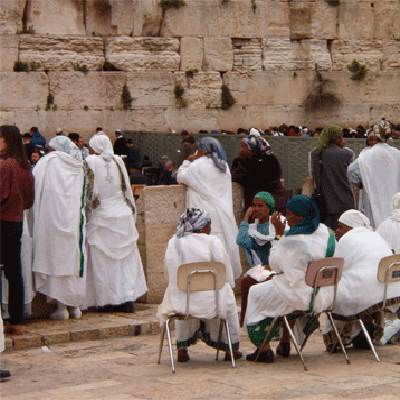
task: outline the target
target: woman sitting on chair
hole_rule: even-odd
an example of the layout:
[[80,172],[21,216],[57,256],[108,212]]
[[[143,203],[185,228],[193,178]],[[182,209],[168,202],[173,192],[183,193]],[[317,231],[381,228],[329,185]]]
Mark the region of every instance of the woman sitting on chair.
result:
[[[175,312],[185,314],[186,308],[187,294],[179,289],[177,285],[177,273],[180,265],[193,262],[222,262],[226,267],[226,282],[223,288],[219,290],[219,312],[221,317],[227,319],[230,330],[234,355],[235,359],[241,358],[242,354],[238,351],[239,345],[239,323],[235,298],[232,290],[228,282],[232,280],[232,269],[226,252],[219,238],[211,234],[211,219],[207,211],[196,208],[189,208],[180,217],[174,236],[170,239],[165,254],[164,265],[165,277],[168,283],[162,304],[159,306],[157,315],[161,323],[165,322],[171,312]],[[178,355],[178,362],[184,362],[189,361],[188,346],[195,344],[198,338],[202,339],[205,343],[215,348],[217,347],[220,320],[214,319],[214,291],[191,292],[190,299],[190,314],[197,319],[182,321],[175,320],[175,334],[177,339]],[[230,361],[227,338],[224,331],[222,335],[220,349],[226,352],[225,360]]]
[[[292,313],[297,310],[308,311],[313,289],[307,286],[305,280],[306,269],[310,262],[333,255],[335,244],[334,234],[328,227],[320,223],[319,211],[314,201],[304,195],[298,195],[287,202],[286,219],[290,229],[284,234],[284,225],[279,219],[279,215],[275,214],[271,219],[276,229],[276,239],[271,250],[269,261],[270,269],[276,273],[272,279],[251,287],[249,293],[247,310],[245,320],[250,339],[256,346],[261,347],[267,332],[274,318]],[[274,359],[274,354],[268,342],[277,334],[279,327],[278,322],[272,330],[264,346],[246,357],[248,361],[254,361],[258,357],[259,362],[273,363]],[[319,312],[326,308],[332,301],[332,288],[322,288],[314,300],[314,311]],[[290,338],[288,332],[285,328],[277,350],[278,354],[288,357],[290,350]],[[290,321],[293,326],[295,321]]]

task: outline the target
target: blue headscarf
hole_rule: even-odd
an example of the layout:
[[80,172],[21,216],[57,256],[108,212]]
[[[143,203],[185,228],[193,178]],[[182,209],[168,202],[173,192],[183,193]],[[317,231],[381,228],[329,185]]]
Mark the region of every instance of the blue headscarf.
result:
[[294,213],[295,215],[303,217],[302,221],[298,224],[292,227],[285,235],[306,234],[311,234],[315,232],[319,225],[320,221],[320,214],[318,209],[314,201],[310,198],[305,195],[297,195],[287,202],[286,208]]
[[178,238],[185,237],[195,232],[200,230],[208,224],[211,220],[211,218],[207,211],[201,209],[195,208],[189,208],[180,216],[176,230],[176,234]]
[[258,135],[259,136],[253,134],[249,135],[244,138],[246,144],[251,151],[257,154],[262,154],[266,153],[267,155],[270,150],[270,147],[267,141],[263,138]]
[[199,142],[199,147],[203,152],[207,153],[208,157],[211,158],[215,166],[217,167],[225,173],[227,168],[227,157],[225,152],[223,148],[217,139],[209,137],[205,137]]

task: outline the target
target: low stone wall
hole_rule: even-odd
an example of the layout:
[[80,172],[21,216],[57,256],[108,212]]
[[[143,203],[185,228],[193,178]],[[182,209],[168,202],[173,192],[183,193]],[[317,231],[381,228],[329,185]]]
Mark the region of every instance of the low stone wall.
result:
[[[136,202],[137,210],[137,227],[139,234],[138,246],[141,254],[142,260],[144,266],[148,290],[146,301],[150,303],[159,303],[162,301],[166,285],[163,266],[164,255],[168,242],[175,232],[178,219],[185,209],[186,191],[186,187],[182,185],[172,185],[170,186],[149,186],[144,189],[139,200]],[[244,214],[244,195],[242,187],[239,184],[233,183],[232,190],[234,212],[238,225]],[[241,253],[242,265],[245,271],[247,264],[243,250]]]

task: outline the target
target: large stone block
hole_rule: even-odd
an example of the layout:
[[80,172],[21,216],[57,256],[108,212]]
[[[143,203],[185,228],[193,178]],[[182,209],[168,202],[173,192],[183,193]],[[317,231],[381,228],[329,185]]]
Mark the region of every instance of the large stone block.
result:
[[290,2],[289,7],[289,16],[290,38],[295,40],[302,39],[308,39],[312,38],[311,21],[312,23],[312,4],[307,1],[297,1],[295,2]]
[[332,64],[333,70],[339,71],[343,71],[347,70],[347,66],[355,59],[362,64],[365,64],[370,71],[378,71],[381,69],[383,42],[378,40],[335,40],[332,44]]
[[400,104],[400,83],[398,74],[394,72],[379,73],[369,72],[362,82],[355,82],[362,85],[364,91],[363,92],[360,100],[364,103],[379,104]]
[[105,52],[106,56],[106,60],[112,64],[117,68],[124,71],[137,71],[160,70],[179,70],[180,61],[179,50],[180,43],[178,39],[150,38],[140,38],[120,37],[106,39],[106,47]]
[[400,40],[388,40],[383,42],[382,61],[382,70],[400,70]]
[[391,39],[400,40],[400,26],[399,22],[400,8],[400,2],[395,0],[390,0],[386,1],[381,1],[373,3],[374,5],[374,24],[373,22],[374,30],[374,39]]
[[204,39],[204,58],[203,69],[210,71],[231,71],[233,63],[233,53],[232,42],[229,37],[214,38],[216,37],[208,37]]
[[203,61],[203,53],[204,49],[203,38],[198,38],[187,37],[181,38],[180,45],[180,49],[181,63],[180,68],[182,71],[195,70],[195,69],[200,70],[202,69]]
[[31,69],[35,68],[38,71],[52,71],[56,70],[67,71],[73,71],[79,68],[94,71],[102,70],[104,62],[104,46],[103,39],[99,38],[75,37],[45,36],[31,35],[20,35],[19,52],[19,59],[23,62],[27,62],[31,65]]
[[19,39],[18,35],[12,34],[0,34],[0,47],[1,51],[0,64],[0,72],[9,72],[13,71],[14,62],[18,61],[18,49]]
[[22,28],[22,17],[24,8],[26,4],[26,0],[2,0],[0,3],[0,13],[1,17],[0,22],[0,34],[14,34]]
[[27,11],[27,26],[31,26],[37,34],[73,35],[79,34],[80,35],[85,34],[85,21],[84,2],[80,0],[31,0],[26,2]]
[[45,73],[35,72],[25,73],[27,72],[0,72],[0,110],[4,111],[17,110],[28,111],[45,109],[46,105],[49,85],[49,80]]
[[135,0],[134,9],[133,26],[133,30],[132,37],[155,37],[159,35],[160,25],[162,21],[162,10],[159,6],[159,0],[143,0],[139,1]]
[[339,35],[340,40],[370,40],[375,39],[374,34],[375,26],[381,23],[374,18],[374,9],[371,5],[371,2],[358,1],[354,2],[347,1],[342,3],[341,1],[339,17],[337,20]]
[[261,71],[261,58],[262,54],[261,45],[261,39],[232,39],[233,53],[233,66],[232,70],[237,71],[245,72],[250,71]]
[[140,107],[157,106],[162,107],[175,105],[174,90],[174,76],[171,72],[163,71],[156,72],[156,71],[143,71],[139,72],[126,73],[126,84],[131,93],[131,96],[135,99],[132,103],[132,107]]

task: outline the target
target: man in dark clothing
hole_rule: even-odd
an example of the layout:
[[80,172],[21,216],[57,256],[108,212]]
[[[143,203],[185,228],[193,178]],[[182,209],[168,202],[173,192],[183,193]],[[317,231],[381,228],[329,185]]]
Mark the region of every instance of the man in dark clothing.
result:
[[343,140],[343,131],[341,127],[334,125],[330,125],[324,128],[318,140],[317,147],[311,152],[312,172],[315,182],[316,191],[321,193],[323,201],[323,212],[321,216],[321,221],[335,231],[337,227],[337,221],[343,212],[356,206],[351,186],[347,176],[347,168],[354,159],[354,152],[350,149],[344,147],[345,143]]
[[131,185],[134,184],[143,184],[148,185],[150,184],[150,180],[145,176],[141,173],[140,167],[138,165],[130,164],[132,165],[127,164],[127,168],[130,173],[130,181]]
[[119,155],[128,155],[128,150],[129,150],[126,144],[125,138],[122,135],[122,133],[120,129],[116,129],[115,132],[116,139],[114,143],[114,154]]
[[31,127],[30,130],[31,140],[31,144],[38,147],[39,146],[44,150],[45,150],[46,144],[46,140],[39,132],[38,128],[36,127]]
[[25,151],[28,158],[29,159],[31,158],[31,154],[32,154],[35,149],[36,151],[36,146],[31,143],[31,136],[29,133],[25,133],[22,137],[22,139]]
[[185,160],[190,156],[188,155],[194,154],[197,150],[198,147],[195,138],[191,136],[187,130],[183,129],[181,132],[182,141],[180,145],[179,152],[178,168],[183,162]]
[[141,168],[141,159],[140,152],[138,149],[134,148],[133,144],[132,139],[127,139],[126,144],[128,148],[127,158],[126,161],[128,165],[134,165],[138,167],[139,168]]

